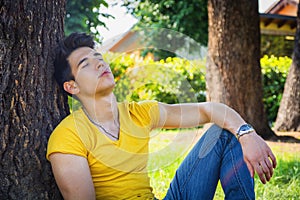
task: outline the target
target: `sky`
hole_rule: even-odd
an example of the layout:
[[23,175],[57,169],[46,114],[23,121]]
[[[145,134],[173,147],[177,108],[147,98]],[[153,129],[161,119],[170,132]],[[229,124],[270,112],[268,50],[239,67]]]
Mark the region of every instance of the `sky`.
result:
[[[109,6],[108,10],[106,7],[101,8],[101,12],[107,13],[112,15],[116,18],[114,19],[110,18],[110,19],[103,18],[102,20],[104,21],[109,30],[106,29],[102,27],[100,28],[99,29],[104,41],[108,40],[116,36],[126,32],[137,22],[137,19],[135,18],[131,15],[127,13],[126,12],[126,8],[120,6],[120,2],[115,6]],[[259,2],[259,12],[261,13],[263,12],[271,5],[278,0],[258,0]],[[111,3],[115,2],[119,2],[121,1],[110,0],[106,1],[111,4]]]
[[270,6],[275,2],[278,0],[259,0],[259,12],[262,13],[263,12]]
[[[101,12],[110,14],[116,18],[112,19],[114,18],[110,18],[108,19],[104,18],[101,20],[105,23],[109,30],[105,29],[107,28],[102,27],[99,29],[102,37],[103,37],[103,41],[109,40],[111,38],[128,31],[138,20],[134,17],[126,12],[126,8],[120,6],[119,2],[117,5],[106,8],[105,7],[101,8]],[[112,2],[110,1],[106,1],[110,3]]]

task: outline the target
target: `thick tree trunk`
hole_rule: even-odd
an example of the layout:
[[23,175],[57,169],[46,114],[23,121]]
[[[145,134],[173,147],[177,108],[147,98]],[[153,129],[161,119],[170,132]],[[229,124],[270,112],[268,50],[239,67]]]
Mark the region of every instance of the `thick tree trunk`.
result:
[[209,34],[207,66],[207,79],[208,101],[221,102],[226,104],[238,111],[245,120],[254,126],[257,131],[263,138],[268,139],[275,135],[268,124],[262,101],[263,94],[262,91],[262,84],[260,62],[260,36],[259,25],[258,2],[246,0],[235,0],[231,1],[227,0],[222,1],[218,0],[208,0]]
[[283,97],[282,98],[277,116],[275,124],[275,129],[282,131],[300,131],[300,4],[298,5],[297,20],[297,29],[296,33],[294,50],[293,55],[293,61],[288,74],[284,89]]
[[62,199],[52,174],[50,165],[45,158],[48,138],[56,124],[68,113],[68,108],[66,97],[61,94],[53,78],[53,67],[52,63],[53,57],[53,48],[57,42],[63,35],[63,21],[65,10],[65,0],[42,1],[38,0],[1,0],[0,43],[0,112],[1,119],[0,124],[0,199]]

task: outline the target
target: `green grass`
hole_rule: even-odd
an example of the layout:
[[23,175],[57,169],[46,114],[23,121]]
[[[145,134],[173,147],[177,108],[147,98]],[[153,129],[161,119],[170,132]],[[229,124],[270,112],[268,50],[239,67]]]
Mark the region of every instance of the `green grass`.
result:
[[[149,164],[151,184],[154,190],[153,191],[157,198],[162,199],[165,195],[169,187],[169,185],[178,167],[186,154],[187,154],[188,150],[185,145],[186,141],[184,141],[180,138],[174,139],[174,133],[165,132],[166,136],[162,138],[158,136],[150,143],[150,153],[151,151]],[[257,200],[282,200],[280,199],[289,200],[293,200],[300,199],[300,155],[293,153],[282,152],[281,148],[275,144],[272,147],[274,154],[277,155],[277,160],[278,164],[271,181],[266,184],[262,184],[257,176],[255,176],[255,191]],[[214,198],[216,200],[224,199],[224,194],[219,183]],[[192,139],[188,139],[189,143],[188,147],[191,147],[191,143]]]

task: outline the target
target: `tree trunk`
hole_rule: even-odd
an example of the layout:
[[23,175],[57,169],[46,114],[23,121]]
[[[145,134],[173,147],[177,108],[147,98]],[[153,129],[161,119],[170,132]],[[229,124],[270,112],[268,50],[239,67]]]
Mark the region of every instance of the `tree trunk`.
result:
[[285,85],[282,99],[280,105],[275,124],[275,129],[281,131],[300,131],[300,37],[300,4],[298,5],[297,20],[297,29],[295,37],[295,43],[293,55],[293,59],[292,64],[289,70]]
[[66,96],[62,95],[53,78],[53,49],[57,42],[63,35],[63,22],[65,11],[65,0],[42,1],[40,0],[1,0],[0,13],[1,13],[0,30],[0,112],[1,119],[0,124],[0,199],[61,199],[61,196],[54,180],[49,162],[45,158],[47,145],[47,141],[53,129],[59,122],[63,118],[68,114],[68,108]]
[[262,100],[263,95],[260,62],[260,36],[259,25],[258,2],[246,0],[235,0],[231,1],[227,0],[222,1],[218,0],[208,0],[209,33],[207,67],[207,88],[208,92],[207,101],[221,102],[226,104],[238,111],[245,120],[254,126],[256,130],[263,138],[268,139],[275,135],[268,124]]

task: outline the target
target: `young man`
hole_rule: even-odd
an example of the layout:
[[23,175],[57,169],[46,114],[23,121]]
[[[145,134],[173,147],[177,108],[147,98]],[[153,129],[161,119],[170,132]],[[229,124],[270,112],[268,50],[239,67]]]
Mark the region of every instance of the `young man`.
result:
[[[132,102],[117,103],[113,91],[115,84],[109,65],[105,63],[101,55],[94,50],[93,38],[85,34],[73,33],[62,41],[57,49],[55,63],[55,76],[58,82],[67,93],[76,97],[82,104],[82,108],[66,117],[54,130],[49,140],[47,158],[51,163],[55,178],[62,195],[66,199],[155,199],[147,173],[148,149],[149,136],[150,131],[156,128],[169,128],[192,127],[211,122],[215,124],[204,134],[191,151],[178,169],[165,198],[163,199],[212,199],[219,179],[220,179],[227,199],[255,199],[253,177],[256,171],[262,183],[269,181],[273,174],[273,170],[276,166],[276,159],[269,147],[250,125],[245,122],[234,110],[220,103],[196,103],[169,105],[154,101],[146,101],[138,103]],[[238,134],[238,139],[234,136]]]

